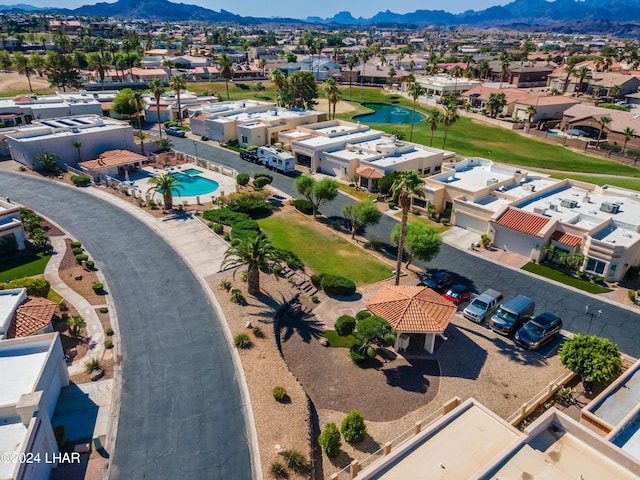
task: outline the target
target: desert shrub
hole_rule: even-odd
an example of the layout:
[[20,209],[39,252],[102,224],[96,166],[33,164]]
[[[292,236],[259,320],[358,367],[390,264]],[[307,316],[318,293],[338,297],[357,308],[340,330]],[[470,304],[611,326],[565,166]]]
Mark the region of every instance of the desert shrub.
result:
[[246,349],[251,347],[252,343],[248,335],[243,333],[239,333],[241,334],[237,334],[234,338],[234,345],[238,348]]
[[273,478],[280,479],[284,479],[288,477],[288,474],[285,467],[281,462],[277,461],[271,464],[270,469],[270,473]]
[[104,341],[104,347],[107,349],[112,349],[114,346],[112,340],[108,340],[110,339]]
[[599,149],[616,153],[620,153],[622,150],[622,146],[621,146],[616,143],[611,144],[605,143],[600,143],[598,146]]
[[261,327],[259,326],[254,326],[252,330],[255,337],[258,338],[264,338],[265,335]]
[[264,172],[258,172],[254,173],[254,180],[258,179],[259,178],[265,178],[269,180],[268,184],[269,182],[270,184],[273,180],[273,176],[271,174]]
[[396,207],[396,203],[392,201],[391,201],[387,203],[389,204],[388,205],[389,209],[394,209]]
[[267,185],[271,183],[271,180],[265,177],[259,177],[254,179],[253,183],[253,187],[257,190],[261,190]]
[[0,290],[20,288],[26,288],[27,295],[38,297],[47,298],[50,290],[50,283],[43,277],[37,277],[33,278],[26,278],[13,280],[9,282],[0,283]]
[[81,248],[72,248],[72,252],[74,255],[78,255],[82,253],[83,251],[83,249]]
[[272,392],[273,398],[279,402],[280,402],[285,399],[286,395],[287,397],[287,392],[285,388],[281,386],[277,386],[273,388]]
[[87,254],[78,254],[74,256],[78,264],[82,264],[82,262],[88,260],[88,258],[89,258]]
[[235,212],[225,207],[225,208],[214,210],[208,210],[203,213],[203,218],[208,221],[225,225],[230,226],[242,221],[251,219],[249,215],[239,212]]
[[357,313],[355,317],[357,321],[359,321],[365,318],[372,316],[372,314],[367,310],[362,310],[358,312]]
[[104,287],[103,283],[94,283],[92,286],[93,289],[96,294],[100,294],[103,293]]
[[106,335],[110,336],[114,335],[114,331],[113,328],[109,327],[105,330]]
[[78,248],[82,248],[82,246],[81,242],[75,241],[74,242],[70,242],[70,247],[73,249]]
[[156,203],[153,199],[154,198],[150,198],[147,203],[147,206],[148,208],[153,210],[157,208],[157,204]]
[[314,296],[311,296],[311,301],[315,304],[319,303],[319,300],[317,296],[316,295],[312,295]]
[[230,302],[241,304],[246,302],[245,298],[240,289],[232,289],[231,292]]
[[292,201],[293,206],[299,211],[303,213],[308,215],[312,215],[313,213],[313,204],[311,201],[304,199],[296,199]]
[[379,242],[372,241],[369,241],[365,242],[364,247],[366,250],[379,251],[382,249],[382,248]]
[[294,449],[290,449],[283,452],[282,455],[284,459],[287,466],[293,471],[297,473],[304,472],[307,468],[307,461],[305,457],[302,453]]
[[631,157],[640,157],[640,150],[628,149],[625,154]]
[[347,315],[343,315],[336,320],[335,327],[336,333],[341,336],[346,336],[352,334],[356,326],[356,321],[354,317]]
[[99,312],[105,314],[109,312],[108,307],[100,307],[99,310]]
[[250,178],[249,174],[245,173],[239,173],[236,178],[236,181],[238,185],[242,186],[246,186],[249,182]]
[[356,286],[353,281],[347,278],[335,275],[329,275],[327,274],[322,276],[321,285],[324,292],[330,295],[337,295],[344,296],[353,295],[356,290]]
[[224,233],[224,225],[217,223],[216,223],[212,225],[212,229],[216,234],[220,235]]
[[204,135],[202,136],[201,137],[201,141],[208,141],[209,139],[209,137],[205,135]]
[[250,198],[243,198],[229,203],[226,208],[234,212],[246,214],[251,217],[254,218],[267,215],[271,212],[271,206],[267,201]]
[[228,292],[231,290],[232,284],[229,280],[222,280],[219,285],[219,288],[224,290]]
[[354,363],[359,364],[371,358],[368,356],[366,351],[362,351],[361,345],[353,345],[350,349],[350,358]]
[[637,295],[636,291],[632,290],[628,290],[627,292],[629,300],[633,301],[636,299]]
[[92,181],[92,177],[85,175],[74,175],[72,176],[71,177],[71,182],[76,186],[85,186],[89,185]]
[[491,243],[491,238],[486,234],[482,234],[481,237],[481,242],[484,249],[485,247],[485,249],[489,247]]
[[95,266],[95,262],[92,260],[89,260],[85,261],[85,266],[89,269],[93,269]]
[[95,358],[85,362],[85,371],[88,373],[92,373],[93,371],[97,371],[102,369],[99,359]]
[[350,443],[356,443],[362,441],[366,436],[366,426],[364,422],[364,416],[356,410],[352,410],[342,421],[340,430],[346,441]]
[[339,454],[341,446],[341,439],[340,432],[337,427],[332,421],[326,424],[324,429],[318,437],[318,441],[324,453],[329,457],[334,457]]

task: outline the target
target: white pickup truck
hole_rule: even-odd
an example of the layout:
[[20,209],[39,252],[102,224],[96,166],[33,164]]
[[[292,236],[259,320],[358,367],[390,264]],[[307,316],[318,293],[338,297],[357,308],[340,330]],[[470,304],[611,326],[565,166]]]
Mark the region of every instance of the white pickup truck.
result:
[[476,323],[482,323],[485,319],[489,318],[498,307],[503,297],[501,293],[492,289],[488,289],[471,301],[469,305],[464,309],[463,314],[464,317]]

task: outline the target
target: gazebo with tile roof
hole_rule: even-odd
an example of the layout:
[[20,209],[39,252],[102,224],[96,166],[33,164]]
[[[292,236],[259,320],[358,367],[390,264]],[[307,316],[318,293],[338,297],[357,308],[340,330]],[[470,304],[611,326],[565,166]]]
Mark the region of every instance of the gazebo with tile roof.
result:
[[369,301],[366,306],[370,312],[387,320],[398,333],[398,338],[394,347],[397,352],[401,349],[406,350],[411,340],[416,338],[420,335],[425,335],[423,348],[431,354],[434,350],[436,336],[443,334],[457,310],[456,306],[442,297],[436,292],[427,287],[399,285],[401,286],[383,286]]

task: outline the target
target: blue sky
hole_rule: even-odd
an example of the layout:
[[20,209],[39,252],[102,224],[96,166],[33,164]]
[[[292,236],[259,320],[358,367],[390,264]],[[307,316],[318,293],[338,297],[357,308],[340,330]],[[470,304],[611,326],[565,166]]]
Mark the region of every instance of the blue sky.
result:
[[[470,9],[479,10],[495,5],[509,3],[510,0],[453,0],[449,2],[437,0],[356,0],[350,2],[343,0],[324,0],[314,1],[292,0],[241,0],[237,2],[225,2],[218,0],[170,0],[190,4],[196,4],[215,10],[224,9],[238,14],[264,17],[273,16],[286,16],[296,18],[304,18],[308,16],[314,16],[329,17],[343,10],[349,10],[355,17],[362,16],[369,17],[380,11],[389,10],[398,13],[405,13],[414,11],[418,9],[443,9],[456,13]],[[10,4],[23,3],[38,6],[60,6],[60,2],[53,0],[0,0],[0,4]],[[68,8],[75,8],[85,4],[95,4],[97,0],[66,0],[63,5]]]

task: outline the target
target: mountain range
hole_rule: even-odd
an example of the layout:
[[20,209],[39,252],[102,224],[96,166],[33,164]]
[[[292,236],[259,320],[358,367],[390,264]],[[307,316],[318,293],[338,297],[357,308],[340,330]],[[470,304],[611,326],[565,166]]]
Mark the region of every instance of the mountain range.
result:
[[113,4],[103,2],[74,9],[63,9],[56,7],[39,8],[23,4],[0,6],[0,11],[28,11],[43,10],[69,15],[114,17],[118,18],[175,21],[195,20],[216,23],[255,24],[278,23],[287,24],[322,24],[334,26],[399,26],[410,27],[467,25],[481,27],[496,26],[521,30],[540,29],[549,31],[615,33],[637,34],[640,30],[640,0],[515,0],[507,5],[490,7],[479,11],[470,10],[457,14],[439,10],[419,10],[401,15],[388,10],[378,13],[370,18],[355,18],[349,11],[341,12],[329,18],[309,17],[305,19],[244,17],[224,10],[217,11],[194,5],[170,2],[166,0],[119,0]]

